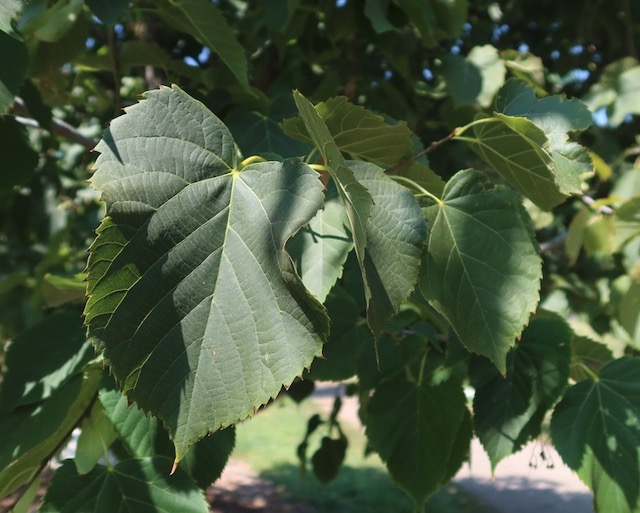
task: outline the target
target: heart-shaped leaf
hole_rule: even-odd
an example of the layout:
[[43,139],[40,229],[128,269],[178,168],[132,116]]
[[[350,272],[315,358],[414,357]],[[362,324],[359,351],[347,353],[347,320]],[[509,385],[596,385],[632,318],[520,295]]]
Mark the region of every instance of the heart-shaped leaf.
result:
[[201,104],[175,86],[147,93],[145,100],[127,110],[127,114],[113,121],[100,144],[93,183],[107,204],[107,215],[92,246],[88,266],[88,300],[85,312],[90,334],[96,339],[116,377],[139,406],[163,419],[176,446],[176,460],[182,459],[189,446],[208,433],[243,419],[289,384],[319,355],[329,324],[324,308],[304,288],[284,247],[287,240],[310,220],[323,203],[322,186],[315,172],[298,160],[252,164],[238,170],[235,144],[225,125]]
[[492,188],[486,176],[475,170],[465,170],[456,174],[448,183],[442,200],[426,209],[425,213],[430,229],[427,253],[421,275],[420,288],[424,296],[446,317],[468,350],[487,356],[504,373],[506,369],[506,354],[522,331],[538,302],[541,273],[541,261],[531,222],[517,194],[505,187]]
[[615,511],[619,513],[638,513],[640,507],[640,359],[625,357],[611,361],[602,368],[598,377],[584,380],[569,388],[555,410],[551,423],[551,434],[556,448],[566,464],[573,469],[594,493],[596,511]]

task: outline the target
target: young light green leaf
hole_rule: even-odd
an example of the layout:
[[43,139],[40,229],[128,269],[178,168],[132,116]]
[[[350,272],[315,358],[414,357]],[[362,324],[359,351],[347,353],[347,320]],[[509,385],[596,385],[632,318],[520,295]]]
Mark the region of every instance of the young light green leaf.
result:
[[328,184],[324,208],[318,211],[309,224],[293,237],[287,245],[305,286],[320,302],[324,303],[327,296],[336,282],[342,275],[343,267],[349,254],[353,248],[353,242],[348,228],[349,220],[342,201],[335,186],[335,181]]
[[220,10],[211,2],[207,0],[168,0],[161,5],[159,13],[165,22],[194,37],[202,44],[208,47],[216,53],[246,90],[250,90],[248,79],[248,64],[244,49],[238,40],[231,27]]
[[[324,122],[338,148],[353,159],[366,160],[384,166],[393,166],[414,153],[411,141],[412,133],[405,122],[398,122],[393,125],[386,123],[383,117],[368,110],[361,106],[350,103],[346,97],[338,96],[317,104],[315,109]],[[289,136],[310,142],[315,142],[315,138],[309,135],[310,131],[305,127],[305,121],[298,117],[284,120],[282,124],[283,129]]]
[[55,473],[41,509],[42,513],[79,513],[89,511],[96,513],[110,513],[116,511],[126,513],[151,513],[161,511],[167,513],[207,513],[208,506],[197,486],[181,468],[169,475],[171,468],[171,460],[160,456],[141,460],[124,460],[112,467],[99,466],[87,475],[79,476],[72,461],[67,459]]
[[572,332],[563,320],[552,318],[537,318],[525,329],[517,346],[507,356],[507,372],[504,378],[487,359],[478,360],[471,370],[472,384],[476,390],[474,401],[474,418],[475,432],[488,454],[493,471],[502,459],[516,452],[529,440],[539,435],[543,418],[547,411],[558,399],[566,386],[569,374]]
[[91,409],[89,416],[85,417],[81,425],[81,433],[77,442],[76,452],[74,461],[79,474],[87,474],[94,468],[102,457],[104,457],[112,443],[119,437],[112,423],[105,414],[101,403],[97,400]]
[[65,304],[83,302],[85,298],[86,289],[85,274],[79,274],[72,278],[46,273],[43,278],[42,287],[42,293],[45,304],[49,307],[58,307]]
[[574,470],[593,492],[596,511],[615,511],[619,513],[637,513],[640,509],[640,430],[638,426],[640,415],[640,359],[624,357],[609,362],[602,368],[597,378],[584,380],[569,388],[556,408],[551,421],[551,433],[554,444],[565,463]]
[[385,382],[377,388],[367,407],[367,418],[366,433],[370,442],[385,463],[393,479],[410,494],[419,511],[428,496],[434,492],[448,475],[450,458],[458,460],[460,449],[457,434],[466,412],[466,401],[460,384],[453,379],[434,386],[426,378],[422,384],[406,382]]
[[189,446],[208,433],[243,419],[278,393],[283,384],[290,384],[320,351],[329,326],[324,309],[303,286],[284,247],[289,237],[309,221],[322,205],[322,186],[315,172],[299,161],[257,163],[238,170],[234,142],[225,125],[201,104],[175,86],[147,93],[145,100],[127,110],[127,115],[114,120],[97,148],[101,153],[92,182],[107,203],[107,215],[91,248],[88,266],[88,302],[84,313],[91,335],[95,337],[116,377],[130,397],[163,420],[176,446],[176,460],[182,459]]
[[420,291],[450,323],[467,349],[488,357],[502,373],[506,372],[506,354],[521,333],[538,301],[541,275],[541,262],[531,223],[518,195],[511,190],[500,186],[492,188],[486,176],[476,170],[464,170],[456,174],[447,184],[442,201],[426,209],[426,217],[430,230],[427,250],[420,282]]

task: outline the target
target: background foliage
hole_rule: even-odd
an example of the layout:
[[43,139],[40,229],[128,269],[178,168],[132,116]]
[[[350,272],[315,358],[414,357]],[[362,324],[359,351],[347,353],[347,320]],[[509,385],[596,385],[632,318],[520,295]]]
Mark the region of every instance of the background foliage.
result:
[[[626,0],[585,2],[578,13],[571,2],[536,1],[284,0],[156,0],[4,0],[0,14],[0,296],[0,498],[13,493],[22,512],[38,486],[42,472],[79,427],[77,455],[55,471],[42,511],[78,511],[90,501],[94,511],[125,507],[131,499],[153,511],[207,511],[201,490],[217,479],[234,447],[234,425],[283,393],[305,397],[317,381],[351,381],[370,446],[420,510],[427,497],[450,479],[466,459],[473,434],[481,440],[493,466],[547,429],[561,457],[593,491],[596,511],[640,512],[640,368],[640,173],[638,164],[640,115],[640,4]],[[320,447],[307,444],[320,423],[312,418],[296,452],[322,482],[337,475],[349,443],[333,412]]]

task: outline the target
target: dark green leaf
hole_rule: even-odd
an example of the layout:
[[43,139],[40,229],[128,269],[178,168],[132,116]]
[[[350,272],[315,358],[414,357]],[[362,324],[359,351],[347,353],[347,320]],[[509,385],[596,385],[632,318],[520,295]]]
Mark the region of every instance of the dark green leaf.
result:
[[394,30],[395,28],[388,19],[387,13],[390,2],[390,0],[365,0],[364,14],[369,20],[374,30],[378,34]]
[[206,513],[208,509],[207,503],[195,484],[186,473],[179,469],[170,476],[171,460],[164,457],[156,457],[140,460],[125,460],[112,467],[97,466],[90,474],[79,476],[72,461],[67,460],[56,472],[44,500],[41,512],[46,513],[78,513],[82,512],[109,513],[116,511],[124,513],[155,513],[160,511],[168,513]]
[[374,448],[381,456],[394,480],[412,496],[419,510],[429,495],[433,493],[450,473],[449,461],[456,458],[453,453],[459,454],[457,434],[466,412],[466,400],[460,384],[452,379],[434,386],[426,378],[422,384],[403,382],[387,382],[378,387],[367,408],[367,437]]
[[467,0],[393,0],[406,13],[410,21],[417,29],[425,45],[429,48],[437,46],[442,39],[456,38],[461,33],[463,24],[467,17]]
[[105,25],[113,25],[117,22],[120,15],[128,5],[130,0],[84,0],[95,16],[101,20]]
[[162,419],[175,443],[177,460],[181,460],[189,446],[208,433],[243,419],[278,393],[282,385],[291,383],[319,352],[329,327],[325,311],[302,285],[284,248],[287,239],[311,218],[322,204],[322,186],[314,172],[299,161],[257,163],[238,170],[233,139],[222,122],[203,106],[175,86],[148,93],[145,100],[114,121],[100,144],[93,185],[101,191],[109,212],[93,245],[88,265],[88,301],[85,314],[92,335],[99,340],[114,373],[132,399]]
[[57,313],[46,318],[18,336],[12,343],[5,357],[2,387],[0,387],[0,411],[8,412],[19,406],[37,403],[49,397],[67,381],[80,372],[83,367],[93,356],[93,350],[85,335],[80,316],[76,313]]
[[76,303],[84,300],[86,291],[85,275],[81,274],[73,278],[58,276],[47,273],[43,278],[42,289],[43,299],[48,307],[57,307],[70,302]]
[[43,402],[22,407],[14,412],[3,414],[0,418],[0,497],[4,497],[27,482],[41,470],[42,464],[49,460],[60,448],[84,415],[94,399],[102,373],[101,368],[91,368],[83,375],[77,374],[63,386],[55,391]]
[[420,283],[421,292],[449,322],[467,349],[486,356],[504,373],[506,369],[506,354],[522,331],[538,301],[541,275],[541,262],[531,223],[518,195],[509,189],[499,186],[492,189],[486,176],[472,169],[458,172],[448,183],[442,201],[426,209],[426,216],[430,229],[427,253]]
[[342,438],[338,439],[332,439],[328,437],[323,437],[320,448],[316,451],[312,457],[312,462],[314,474],[322,483],[326,484],[333,480],[338,474],[346,453],[347,445],[346,439]]
[[551,433],[554,444],[565,463],[574,470],[594,493],[596,511],[614,511],[618,513],[634,513],[640,510],[640,390],[640,359],[625,357],[610,362],[602,368],[598,377],[582,381],[568,389],[563,399],[556,408],[551,423]]
[[170,0],[163,4],[159,13],[165,22],[190,35],[217,54],[245,89],[250,89],[248,78],[248,64],[244,49],[239,42],[233,30],[219,9],[208,0]]
[[0,115],[4,112],[13,104],[15,95],[17,95],[27,71],[29,61],[27,48],[23,42],[0,30],[0,59],[3,64],[0,68]]
[[11,117],[2,117],[0,120],[0,151],[7,155],[11,155],[11,159],[7,161],[0,171],[0,194],[9,193],[13,191],[14,187],[26,184],[32,176],[39,161],[38,155],[30,145],[25,128]]
[[[99,394],[100,401],[108,418],[109,418],[128,451],[134,458],[141,459],[153,456],[165,456],[172,459],[175,453],[165,430],[155,417],[145,415],[135,404],[129,404],[127,397],[119,392],[109,380],[105,380]],[[233,449],[235,442],[235,431],[232,427],[219,431],[200,440],[188,450],[180,465],[195,480],[199,487],[205,488],[220,476]]]
[[493,471],[502,459],[516,452],[529,440],[539,435],[543,418],[549,408],[558,400],[566,385],[569,375],[572,333],[567,324],[560,319],[540,318],[535,320],[524,330],[520,342],[507,356],[507,377],[502,376],[492,364],[484,359],[477,362],[471,373],[472,384],[476,389],[474,404],[474,419],[476,433],[489,456]]

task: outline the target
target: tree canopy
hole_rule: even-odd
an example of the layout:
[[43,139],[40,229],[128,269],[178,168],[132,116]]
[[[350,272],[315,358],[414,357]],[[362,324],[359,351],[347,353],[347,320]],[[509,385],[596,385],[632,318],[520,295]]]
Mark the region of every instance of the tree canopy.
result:
[[[564,461],[593,492],[596,512],[640,513],[640,355],[640,62],[640,3],[627,1],[571,3],[546,0],[511,2],[445,0],[3,0],[0,17],[0,341],[0,498],[11,495],[19,512],[33,499],[44,469],[79,427],[76,455],[55,470],[41,510],[50,512],[130,510],[134,502],[150,511],[208,511],[201,491],[218,478],[234,448],[235,425],[287,394],[300,400],[320,381],[347,381],[358,400],[368,442],[421,512],[426,499],[453,476],[468,458],[471,439],[477,435],[495,468],[527,442],[546,433]],[[316,478],[328,483],[339,471],[349,442],[340,428],[328,432],[310,459]],[[306,468],[309,436],[321,425],[312,418],[296,452]],[[338,423],[335,410],[325,425]]]

